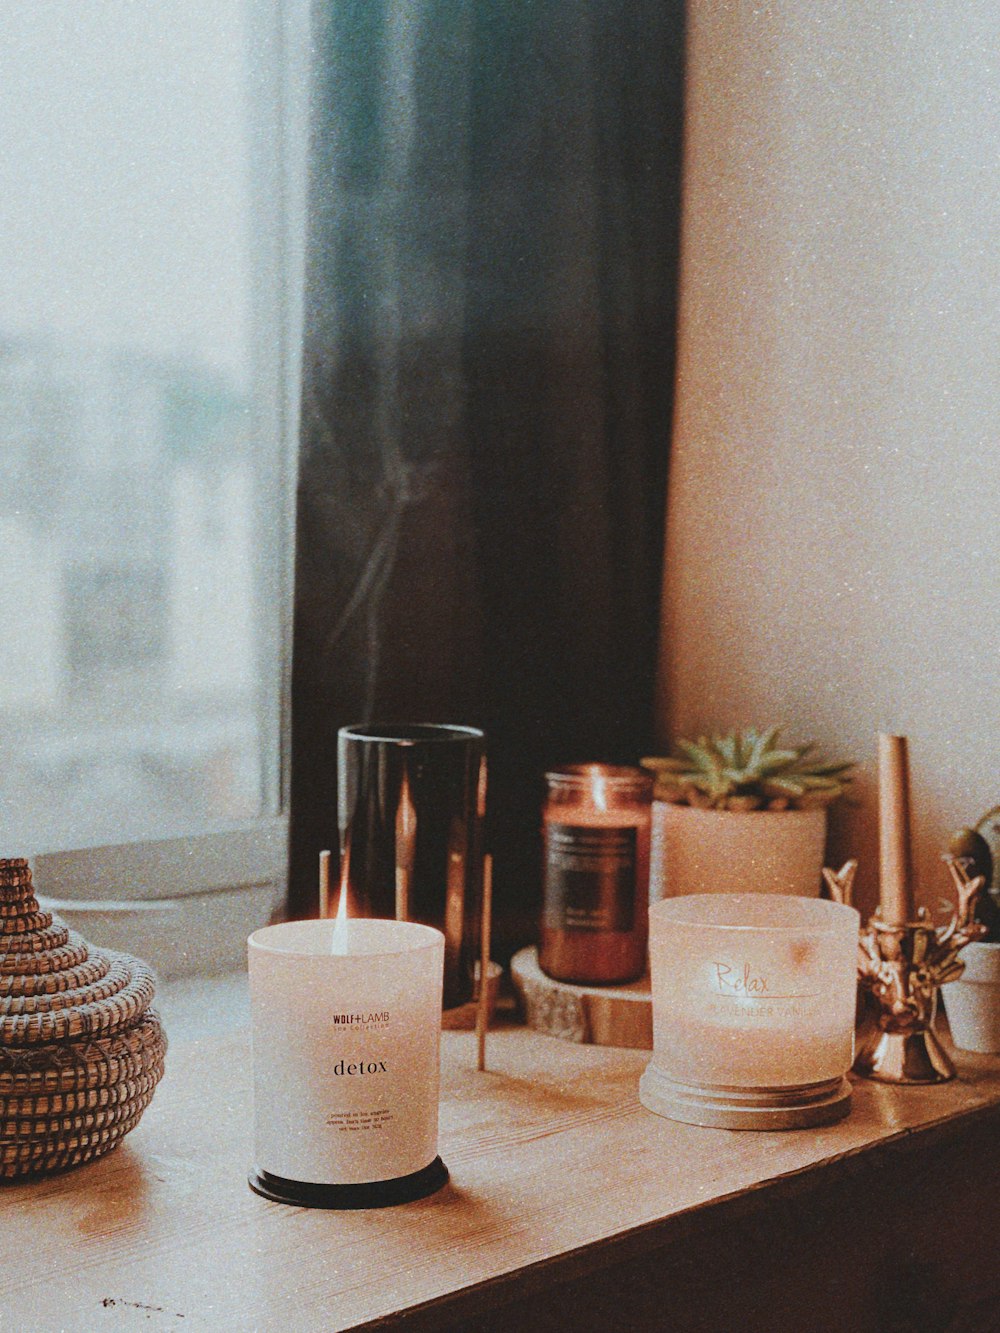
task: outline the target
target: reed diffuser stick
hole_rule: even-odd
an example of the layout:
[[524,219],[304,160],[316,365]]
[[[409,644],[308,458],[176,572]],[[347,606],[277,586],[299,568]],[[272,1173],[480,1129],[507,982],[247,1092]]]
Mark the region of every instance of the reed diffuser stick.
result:
[[319,853],[319,910],[318,914],[320,919],[326,919],[330,914],[329,910],[330,904],[330,860],[331,854],[329,850],[324,850]]
[[486,1034],[488,1028],[489,1008],[489,972],[491,941],[492,877],[492,855],[488,854],[484,857],[483,872],[483,884],[481,918],[481,949],[478,1003],[476,1019],[477,1049],[477,1071],[485,1071]]

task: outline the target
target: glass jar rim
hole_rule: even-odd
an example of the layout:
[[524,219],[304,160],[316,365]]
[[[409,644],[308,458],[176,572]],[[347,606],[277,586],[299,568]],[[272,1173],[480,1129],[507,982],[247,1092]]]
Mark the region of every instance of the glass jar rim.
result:
[[411,744],[453,742],[459,741],[472,742],[483,742],[486,734],[480,729],[465,725],[430,723],[388,723],[354,724],[340,727],[338,735],[348,740],[374,743],[407,745]]
[[248,937],[248,945],[252,953],[296,960],[321,958],[335,960],[335,966],[361,959],[375,959],[414,954],[444,947],[445,937],[439,929],[420,923],[378,918],[349,917],[345,923],[347,942],[370,946],[343,953],[334,952],[331,947],[336,925],[335,918],[296,920],[277,923],[259,928]]
[[653,775],[646,770],[636,766],[590,763],[565,765],[545,772],[545,781],[553,786],[592,786],[595,779],[600,778],[610,791],[619,792],[634,790],[638,792],[652,791]]
[[[824,899],[788,894],[722,893],[686,894],[662,899],[650,905],[650,928],[660,924],[712,932],[747,933],[842,935],[853,920],[855,930],[860,929],[860,915],[854,907]],[[717,908],[720,913],[741,906],[764,917],[784,911],[797,911],[800,919],[783,921],[761,919],[756,923],[699,918],[699,908]]]

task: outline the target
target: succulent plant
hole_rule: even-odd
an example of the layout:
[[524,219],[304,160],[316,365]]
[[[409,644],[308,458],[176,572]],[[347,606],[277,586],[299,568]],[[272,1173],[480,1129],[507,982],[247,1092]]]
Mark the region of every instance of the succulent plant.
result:
[[673,756],[644,758],[641,764],[655,775],[654,798],[704,808],[738,810],[805,808],[828,805],[842,795],[851,779],[847,774],[854,764],[806,761],[814,749],[813,744],[781,747],[779,727],[761,731],[751,728],[720,736],[700,736],[697,741],[678,739]]

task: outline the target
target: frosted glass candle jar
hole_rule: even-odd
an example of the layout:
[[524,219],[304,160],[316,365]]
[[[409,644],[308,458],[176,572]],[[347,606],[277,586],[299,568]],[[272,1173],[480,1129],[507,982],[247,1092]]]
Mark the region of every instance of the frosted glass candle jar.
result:
[[437,929],[414,923],[372,919],[312,920],[285,923],[258,930],[248,939],[254,1068],[255,1168],[250,1177],[251,1188],[269,1198],[299,1205],[334,1208],[382,1206],[424,1196],[443,1185],[449,1176],[437,1153],[440,1043],[444,937]]
[[845,1077],[853,1059],[859,917],[853,908],[823,900],[779,896],[708,894],[666,899],[650,907],[650,949],[654,1034],[654,1055],[640,1082],[640,1100],[649,1109],[675,1120],[717,1127],[775,1129],[826,1123],[849,1113],[851,1087]]

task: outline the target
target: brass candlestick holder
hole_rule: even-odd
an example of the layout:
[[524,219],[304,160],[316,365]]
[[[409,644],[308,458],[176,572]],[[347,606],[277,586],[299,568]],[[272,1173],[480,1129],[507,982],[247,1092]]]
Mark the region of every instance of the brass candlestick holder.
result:
[[[983,876],[970,877],[968,860],[944,857],[957,891],[957,904],[947,925],[935,929],[925,908],[918,909],[915,921],[892,925],[874,915],[859,936],[859,980],[862,991],[854,1072],[876,1080],[900,1084],[926,1084],[944,1082],[955,1076],[955,1067],[933,1032],[939,986],[957,978],[965,968],[958,956],[964,945],[983,936],[987,929],[974,919],[976,898],[986,883]],[[849,903],[857,862],[851,860],[837,873],[824,868],[825,881],[835,901]]]

